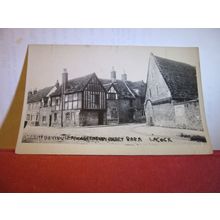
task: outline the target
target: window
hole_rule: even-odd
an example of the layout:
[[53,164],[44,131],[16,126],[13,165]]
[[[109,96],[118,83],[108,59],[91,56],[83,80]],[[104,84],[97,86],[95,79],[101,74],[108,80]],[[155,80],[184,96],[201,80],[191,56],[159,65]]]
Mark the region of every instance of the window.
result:
[[113,86],[108,90],[107,99],[109,99],[114,100],[118,98],[117,95],[117,93]]
[[30,120],[30,114],[28,114],[27,113],[26,120]]
[[156,87],[157,95],[159,95],[159,90],[157,85]]
[[66,120],[70,120],[70,112],[67,112],[65,115]]
[[59,99],[57,97],[55,100],[55,105],[59,105]]
[[151,89],[149,89],[149,93],[151,99],[152,96]]
[[68,110],[68,102],[65,102],[64,109]]
[[77,93],[74,93],[73,95],[73,99],[72,100],[76,101],[77,99]]
[[48,106],[49,102],[48,104],[49,98],[48,97],[44,97],[42,100],[42,106],[44,107],[48,107]]
[[60,107],[59,106],[55,106],[55,110],[60,110]]
[[130,101],[129,104],[131,108],[133,105],[133,100],[132,99],[128,100]]
[[39,115],[36,115],[36,121],[38,121],[39,117]]
[[46,116],[43,116],[42,118],[42,122],[46,122]]
[[73,104],[73,109],[76,109],[77,107],[77,101],[74,101]]
[[57,113],[54,113],[54,122],[58,121],[57,120]]
[[81,97],[82,99],[81,95],[82,97],[81,93],[75,93],[73,94],[69,94],[65,96],[65,100],[64,109],[68,110],[73,109],[81,108]]
[[97,105],[99,105],[100,101],[99,96],[99,94],[95,94],[94,97],[94,103]]
[[68,102],[68,109],[72,109],[72,102]]

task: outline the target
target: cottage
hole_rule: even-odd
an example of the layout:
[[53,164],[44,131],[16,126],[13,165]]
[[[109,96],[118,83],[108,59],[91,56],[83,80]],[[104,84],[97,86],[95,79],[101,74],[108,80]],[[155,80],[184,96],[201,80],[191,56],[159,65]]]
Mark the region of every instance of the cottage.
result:
[[113,69],[111,73],[111,79],[100,79],[107,92],[107,124],[127,123],[132,122],[145,122],[144,107],[145,94],[145,90],[146,84],[142,81],[132,82],[127,80],[127,74],[125,73],[121,75],[121,80],[116,79],[116,71]]
[[27,102],[27,108],[26,121],[28,125],[32,125],[37,126],[42,125],[49,126],[51,121],[50,109],[47,108],[50,106],[50,94],[54,92],[56,90],[55,86],[51,86],[39,90],[35,89],[33,91],[29,91],[28,93]]
[[202,126],[200,114],[198,95],[197,84],[196,72],[196,68],[190,65],[183,63],[159,57],[151,54],[149,60],[148,72],[147,77],[146,88],[145,109],[146,121],[147,125],[152,126],[159,126],[181,128],[200,130],[203,130]]

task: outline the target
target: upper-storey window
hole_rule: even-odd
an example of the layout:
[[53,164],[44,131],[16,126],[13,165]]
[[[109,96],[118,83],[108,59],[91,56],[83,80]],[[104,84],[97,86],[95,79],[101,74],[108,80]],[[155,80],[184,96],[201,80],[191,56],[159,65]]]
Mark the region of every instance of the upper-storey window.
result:
[[82,97],[81,93],[75,93],[73,94],[69,94],[65,95],[65,105],[64,107],[66,110],[75,109],[81,108],[81,103]]
[[56,110],[60,110],[61,100],[60,102],[60,97],[52,97],[51,101],[51,105],[53,108],[51,109]]
[[100,97],[99,94],[94,94],[94,101],[95,105],[99,105],[100,101]]
[[108,90],[107,97],[107,99],[112,100],[118,99],[118,96],[116,91],[113,86]]

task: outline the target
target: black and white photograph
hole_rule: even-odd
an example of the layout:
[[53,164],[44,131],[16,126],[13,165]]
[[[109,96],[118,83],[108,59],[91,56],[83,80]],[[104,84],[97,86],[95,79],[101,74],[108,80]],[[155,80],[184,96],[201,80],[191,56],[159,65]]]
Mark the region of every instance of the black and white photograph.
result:
[[198,48],[184,48],[133,46],[48,45],[47,45],[30,45],[28,51],[28,66],[26,80],[26,88],[20,129],[16,152],[23,153],[70,154],[103,154],[128,155],[163,154],[207,154],[212,152],[206,125],[204,114],[201,84],[200,78],[199,53]]

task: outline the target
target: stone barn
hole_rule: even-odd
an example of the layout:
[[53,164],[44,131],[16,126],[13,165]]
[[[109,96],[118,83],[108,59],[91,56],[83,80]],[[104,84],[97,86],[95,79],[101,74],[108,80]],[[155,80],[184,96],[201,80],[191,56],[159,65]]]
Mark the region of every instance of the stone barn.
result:
[[159,57],[151,54],[149,60],[147,79],[146,86],[145,108],[146,124],[149,126],[157,126],[189,129],[198,130],[203,130],[200,113],[197,84],[196,67],[183,63]]

